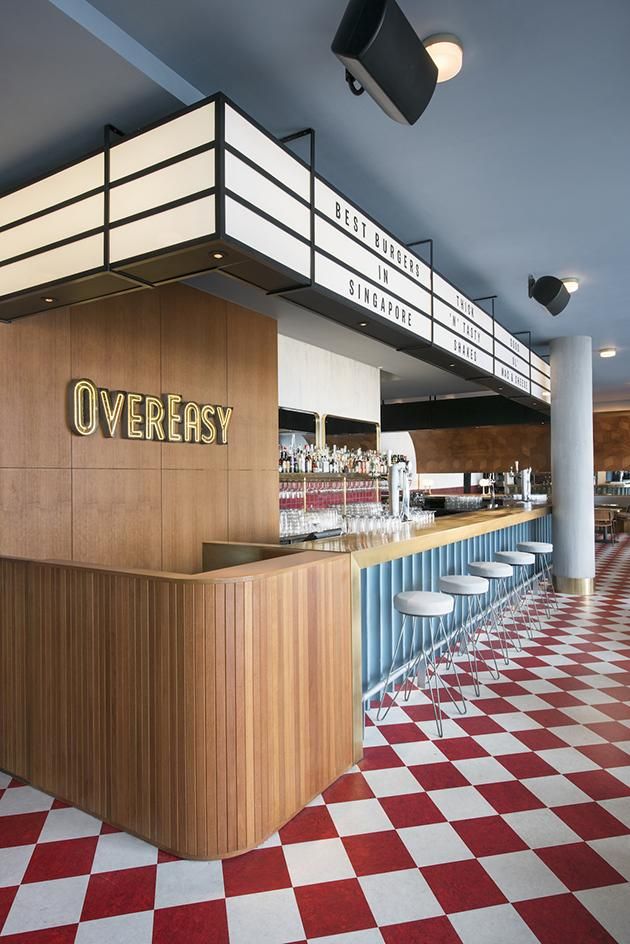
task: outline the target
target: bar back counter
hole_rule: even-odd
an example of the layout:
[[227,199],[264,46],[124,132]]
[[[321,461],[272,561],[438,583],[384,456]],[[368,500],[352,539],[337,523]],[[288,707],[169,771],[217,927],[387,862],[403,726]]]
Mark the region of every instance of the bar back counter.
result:
[[228,857],[258,845],[353,764],[352,628],[349,555],[232,544],[204,545],[204,572],[196,575],[113,569],[76,563],[0,558],[0,767],[52,794],[182,857],[206,859]]

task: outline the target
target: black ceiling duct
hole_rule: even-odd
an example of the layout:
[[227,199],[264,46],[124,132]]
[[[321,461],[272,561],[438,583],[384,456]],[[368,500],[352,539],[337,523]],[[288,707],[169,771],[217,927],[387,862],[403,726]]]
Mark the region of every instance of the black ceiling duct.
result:
[[366,90],[390,117],[404,124],[414,124],[426,108],[433,94],[437,80],[437,67],[418,36],[395,0],[350,0],[332,44],[332,50],[346,68],[346,78],[352,91],[357,95]]
[[530,298],[533,298],[546,308],[554,317],[562,312],[567,305],[570,299],[570,295],[567,289],[561,280],[552,276],[544,276],[536,280],[531,274],[528,279],[528,293]]

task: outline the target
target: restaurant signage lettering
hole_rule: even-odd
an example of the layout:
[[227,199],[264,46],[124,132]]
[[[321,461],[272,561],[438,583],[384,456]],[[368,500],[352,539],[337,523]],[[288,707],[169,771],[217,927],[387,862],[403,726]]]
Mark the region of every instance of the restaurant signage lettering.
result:
[[215,404],[203,404],[186,400],[180,395],[167,393],[157,396],[98,387],[92,380],[85,378],[70,382],[68,393],[68,419],[71,430],[77,435],[90,436],[100,428],[106,438],[120,437],[125,439],[177,443],[227,445],[228,431],[233,411],[233,407]]

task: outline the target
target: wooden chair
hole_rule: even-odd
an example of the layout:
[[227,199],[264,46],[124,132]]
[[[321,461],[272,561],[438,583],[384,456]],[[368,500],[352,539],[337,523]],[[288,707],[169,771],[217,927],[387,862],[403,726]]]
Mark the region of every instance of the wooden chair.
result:
[[616,536],[615,517],[614,512],[604,509],[599,509],[595,508],[595,535],[601,533],[603,542],[607,542],[609,534],[611,542],[616,542],[617,538]]

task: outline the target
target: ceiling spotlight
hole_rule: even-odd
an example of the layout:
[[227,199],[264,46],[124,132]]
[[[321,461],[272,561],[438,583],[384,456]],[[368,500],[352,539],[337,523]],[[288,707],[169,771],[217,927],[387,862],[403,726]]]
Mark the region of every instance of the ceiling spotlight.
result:
[[368,323],[364,321],[362,321],[357,323],[359,327],[366,327]]
[[455,363],[450,363],[448,366],[452,368],[456,366]]
[[579,289],[579,280],[575,277],[568,277],[561,280],[568,292],[572,294]]
[[53,304],[56,300],[57,299],[51,296],[45,296],[40,299],[45,303],[48,304]]
[[546,276],[536,279],[531,275],[528,278],[528,294],[530,298],[533,298],[546,308],[550,313],[555,316],[561,313],[569,302],[570,298],[569,292],[561,280],[553,276]]
[[438,69],[430,54],[395,0],[349,0],[345,11],[330,48],[345,67],[347,84],[354,95],[360,95],[366,90],[388,116],[403,124],[414,125],[431,100],[438,78]]
[[212,258],[218,260],[220,260],[224,258],[224,253],[222,252],[217,251],[212,253]]
[[615,347],[609,347],[608,348],[604,348],[599,351],[599,356],[602,358],[610,358],[615,357],[617,352]]
[[463,62],[463,49],[459,40],[451,34],[444,33],[433,35],[424,40],[424,46],[438,69],[437,83],[445,82],[455,77],[461,70]]

